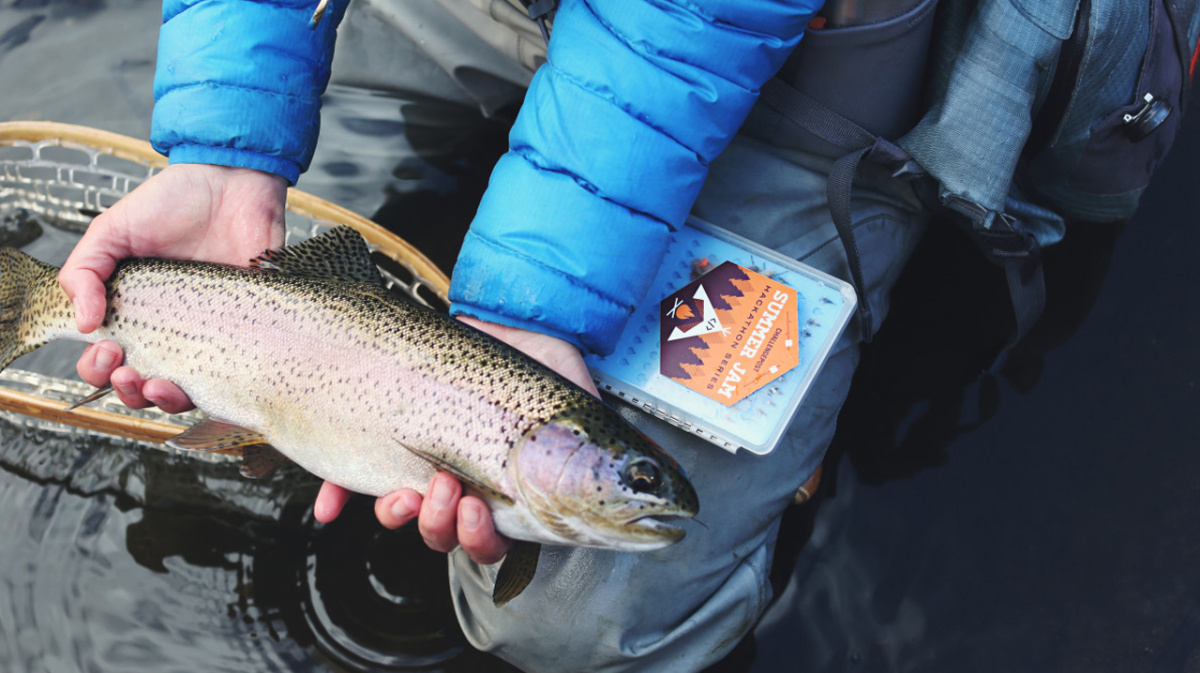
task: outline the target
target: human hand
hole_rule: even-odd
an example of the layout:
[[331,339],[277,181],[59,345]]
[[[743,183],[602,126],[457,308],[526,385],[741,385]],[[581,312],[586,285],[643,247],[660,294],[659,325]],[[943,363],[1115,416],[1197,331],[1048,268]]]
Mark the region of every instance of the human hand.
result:
[[[74,305],[77,328],[87,334],[99,327],[106,311],[105,283],[120,260],[129,257],[155,257],[196,260],[243,265],[264,250],[281,246],[285,236],[284,213],[287,184],[285,178],[250,169],[198,164],[173,164],[154,176],[95,218],[59,273],[59,282]],[[76,366],[82,379],[99,388],[111,382],[121,400],[132,409],[155,405],[172,414],[192,407],[185,393],[169,381],[158,379],[144,380],[132,367],[122,366],[123,354],[118,344],[108,341],[89,345]]]
[[[414,490],[400,490],[376,499],[375,513],[381,524],[390,529],[396,529],[417,517],[419,530],[427,545],[437,551],[448,552],[460,545],[473,561],[483,564],[495,563],[503,558],[513,543],[495,531],[490,512],[483,500],[474,496],[463,496],[461,483],[449,474],[439,472],[431,481],[426,491],[428,497],[423,498]],[[594,395],[599,396],[579,350],[566,341],[535,332],[459,317],[462,321],[501,340],[533,357]],[[319,521],[327,523],[336,518],[349,497],[349,492],[330,482],[324,482],[314,506],[314,515]]]

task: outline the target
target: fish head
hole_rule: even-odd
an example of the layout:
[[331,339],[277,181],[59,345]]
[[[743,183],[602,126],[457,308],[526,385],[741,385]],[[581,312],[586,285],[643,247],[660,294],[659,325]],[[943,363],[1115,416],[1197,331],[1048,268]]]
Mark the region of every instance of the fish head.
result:
[[685,532],[663,519],[692,518],[698,511],[698,497],[679,464],[611,409],[596,400],[594,406],[562,413],[527,433],[516,446],[510,474],[520,496],[539,523],[560,543],[625,551],[644,551],[664,547],[682,539]]

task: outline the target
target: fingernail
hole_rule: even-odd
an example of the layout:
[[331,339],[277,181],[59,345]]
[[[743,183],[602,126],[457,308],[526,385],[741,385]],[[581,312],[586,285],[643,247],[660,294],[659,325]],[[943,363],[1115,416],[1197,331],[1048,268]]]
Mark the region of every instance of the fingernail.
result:
[[401,520],[405,520],[409,519],[413,516],[413,512],[407,505],[403,499],[399,499],[391,506],[391,512],[394,517]]
[[136,386],[127,383],[121,384],[114,383],[113,385],[121,395],[130,396],[136,394],[138,391]]
[[481,520],[481,513],[477,505],[470,504],[461,507],[460,517],[460,521],[466,530],[473,531],[479,528]]
[[431,502],[433,506],[439,509],[443,509],[448,506],[452,495],[451,489],[444,479],[440,478],[435,481],[434,486],[430,495]]
[[94,363],[97,369],[106,371],[112,368],[116,363],[116,355],[106,348],[101,347],[97,347]]

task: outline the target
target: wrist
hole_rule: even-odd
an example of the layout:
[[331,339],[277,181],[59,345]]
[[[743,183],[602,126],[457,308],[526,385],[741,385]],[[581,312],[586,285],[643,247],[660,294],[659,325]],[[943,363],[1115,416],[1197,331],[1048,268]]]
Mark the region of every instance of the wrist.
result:
[[281,176],[249,168],[204,164],[171,164],[160,176],[167,181],[157,191],[160,202],[180,194],[173,207],[178,211],[191,213],[178,222],[175,229],[162,232],[165,237],[154,240],[147,254],[160,255],[169,247],[175,256],[231,264],[245,264],[253,257],[268,249],[282,247],[286,236],[285,214],[288,185]]
[[216,166],[234,169],[247,169],[277,176],[284,180],[286,185],[294,184],[300,175],[301,167],[295,162],[285,158],[252,151],[226,147],[217,147],[195,144],[178,144],[169,149],[169,161],[171,165],[188,165],[195,164]]

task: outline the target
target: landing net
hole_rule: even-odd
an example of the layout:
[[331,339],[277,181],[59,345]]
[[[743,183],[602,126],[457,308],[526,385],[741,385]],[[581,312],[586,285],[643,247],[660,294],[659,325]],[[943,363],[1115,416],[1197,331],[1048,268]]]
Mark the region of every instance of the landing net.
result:
[[[31,220],[63,231],[81,234],[93,218],[168,164],[144,141],[86,127],[40,122],[0,122],[0,222],[11,224]],[[79,380],[11,368],[0,373],[0,417],[30,432],[81,433],[123,437],[133,442],[165,448],[161,443],[201,418],[198,412],[170,416],[156,409],[130,410],[112,395],[68,413],[63,408],[93,390]],[[445,274],[410,244],[380,226],[345,209],[307,193],[289,189],[286,218],[288,244],[299,242],[339,225],[350,225],[363,235],[388,287],[429,306],[445,307],[449,282]],[[186,452],[190,456],[224,461],[220,454]],[[4,233],[20,237],[20,231]]]

